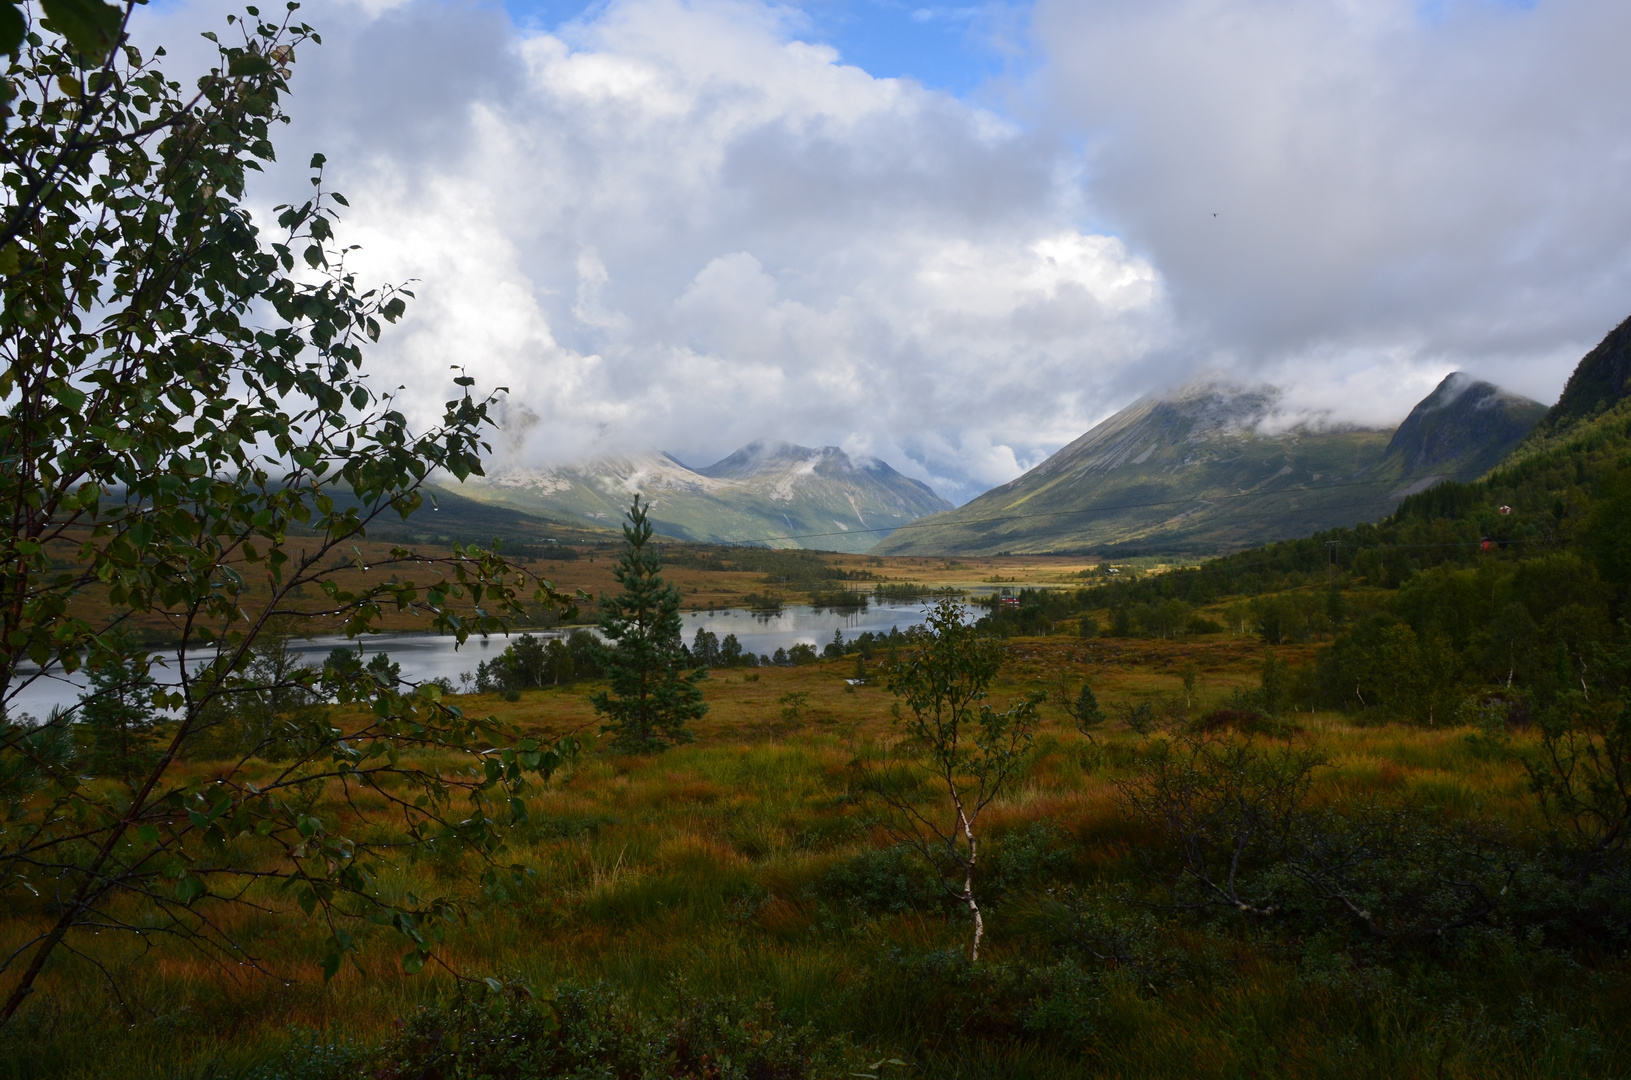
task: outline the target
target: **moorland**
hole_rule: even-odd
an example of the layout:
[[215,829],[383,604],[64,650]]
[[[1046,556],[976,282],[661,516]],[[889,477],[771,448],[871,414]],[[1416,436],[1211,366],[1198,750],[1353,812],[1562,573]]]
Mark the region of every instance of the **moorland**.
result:
[[[1586,357],[1552,410],[1448,380],[1393,437],[1338,432],[1319,449],[1146,403],[1133,422],[1078,439],[1084,460],[1033,475],[1053,504],[1042,554],[1020,556],[971,514],[957,544],[912,556],[712,546],[651,538],[637,499],[625,533],[434,491],[483,474],[505,403],[456,367],[440,415],[414,421],[366,371],[370,346],[408,311],[409,290],[360,282],[335,231],[345,202],[310,158],[310,186],[266,220],[244,200],[285,112],[295,56],[318,38],[295,14],[233,16],[194,92],[122,39],[134,8],[83,0],[0,21],[9,116],[0,186],[0,458],[0,701],[32,678],[84,677],[77,708],[0,720],[0,1080],[108,1076],[299,1080],[1217,1077],[1611,1077],[1631,1066],[1631,321]],[[925,622],[751,658],[701,634],[682,643],[680,611],[802,603],[850,611],[869,596],[925,602]],[[516,636],[467,694],[340,647],[318,668],[292,660],[295,637],[385,631]],[[1133,531],[1084,539],[1102,504],[1075,477],[1125,465]],[[1214,532],[1159,550],[1175,504],[1224,506]],[[1386,503],[1354,511],[1344,484],[1369,468],[1386,474]],[[1228,436],[1204,454],[1189,444],[1199,427]]]
[[[1040,697],[1039,725],[1018,777],[992,808],[980,886],[989,936],[979,964],[967,963],[968,917],[857,786],[855,763],[900,738],[883,670],[911,642],[852,642],[848,653],[792,667],[717,668],[703,685],[709,709],[689,743],[655,755],[623,755],[593,742],[533,797],[496,856],[445,846],[411,851],[390,868],[381,888],[466,899],[469,915],[447,926],[434,967],[404,975],[387,927],[368,928],[358,964],[320,977],[329,930],[275,890],[221,917],[243,956],[228,965],[180,941],[113,938],[54,964],[35,1005],[6,1030],[5,1075],[375,1076],[684,1075],[718,1075],[1147,1076],[1611,1076],[1625,1067],[1626,970],[1614,899],[1560,896],[1557,807],[1537,793],[1534,770],[1549,741],[1504,700],[1430,723],[1376,699],[1368,712],[1321,701],[1314,680],[1321,652],[1392,610],[1398,591],[1347,568],[1338,577],[1319,557],[1257,576],[1246,590],[1173,603],[1173,584],[1201,573],[1046,560],[901,560],[785,553],[779,556],[943,588],[1000,578],[1023,602],[984,613],[1007,650],[992,700]],[[591,677],[459,701],[541,738],[596,731]],[[715,566],[720,553],[669,548],[687,604],[724,603],[767,575]],[[585,550],[550,567],[572,586],[599,586],[605,560]],[[359,811],[336,788],[310,791],[310,814],[343,816]],[[1084,730],[1075,713],[1083,684],[1095,692],[1105,718]],[[525,869],[523,884],[497,887],[482,873],[493,861]],[[5,932],[15,942],[29,921],[16,912]],[[1222,869],[1236,900],[1213,894]],[[1491,574],[1443,561],[1440,573]]]

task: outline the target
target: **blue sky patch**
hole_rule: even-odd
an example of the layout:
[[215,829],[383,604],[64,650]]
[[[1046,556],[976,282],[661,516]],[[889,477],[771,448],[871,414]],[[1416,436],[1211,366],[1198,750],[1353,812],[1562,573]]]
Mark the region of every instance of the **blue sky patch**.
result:
[[[916,3],[904,0],[794,0],[805,24],[794,36],[804,40],[833,46],[847,64],[855,65],[877,77],[907,77],[929,88],[963,96],[1022,62],[1029,3],[998,2],[971,4]],[[573,20],[591,19],[605,4],[577,0],[506,0],[506,9],[519,27],[551,31]]]

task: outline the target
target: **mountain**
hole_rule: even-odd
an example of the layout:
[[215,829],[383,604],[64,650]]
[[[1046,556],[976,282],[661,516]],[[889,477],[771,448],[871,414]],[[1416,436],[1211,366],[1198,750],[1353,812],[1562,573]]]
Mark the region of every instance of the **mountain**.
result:
[[1569,379],[1558,401],[1542,420],[1536,432],[1538,436],[1551,435],[1582,419],[1598,414],[1614,406],[1631,393],[1631,318],[1627,318],[1608,334],[1603,341],[1582,359]]
[[971,554],[1104,550],[1215,553],[1380,518],[1411,492],[1444,479],[1476,477],[1525,436],[1545,408],[1458,373],[1446,379],[1396,430],[1303,425],[1275,428],[1279,390],[1202,381],[1163,397],[1146,397],[1105,421],[1022,476],[950,512],[928,518],[892,535],[873,549],[876,554]]
[[1527,437],[1548,412],[1544,405],[1456,371],[1445,378],[1429,396],[1415,406],[1391,438],[1378,473],[1414,478],[1408,488],[1420,491],[1441,479],[1463,480],[1478,477],[1496,466]]
[[670,455],[655,453],[609,456],[579,465],[499,469],[486,478],[472,478],[460,490],[470,498],[531,513],[603,527],[616,527],[637,491],[652,502],[652,522],[658,532],[681,539],[855,552],[867,550],[884,534],[902,524],[953,506],[926,485],[902,475],[878,459],[852,458],[837,447],[809,448],[778,442],[758,441],[711,465],[693,470]]
[[[411,544],[475,544],[485,547],[495,538],[502,539],[504,552],[523,552],[555,544],[601,543],[622,540],[620,531],[577,521],[564,521],[518,511],[509,507],[478,501],[445,487],[427,484],[422,492],[425,498],[420,508],[405,520],[392,512],[381,514],[367,530],[368,539]],[[340,509],[361,505],[354,495],[337,488],[330,493]]]

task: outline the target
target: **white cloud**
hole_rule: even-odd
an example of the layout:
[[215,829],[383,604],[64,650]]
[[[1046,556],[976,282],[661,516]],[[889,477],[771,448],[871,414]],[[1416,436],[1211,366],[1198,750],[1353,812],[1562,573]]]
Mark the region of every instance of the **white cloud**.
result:
[[[1446,0],[1431,19],[1411,0],[1039,0],[1032,17],[1038,74],[1007,90],[1007,116],[848,65],[830,48],[803,42],[797,10],[757,0],[613,0],[553,34],[518,32],[499,8],[420,0],[384,4],[323,0],[305,12],[328,42],[298,58],[293,127],[279,145],[286,165],[256,195],[272,203],[303,189],[302,162],[320,148],[353,205],[341,236],[364,245],[358,264],[367,278],[418,279],[407,322],[386,334],[375,364],[428,409],[444,399],[452,364],[512,390],[510,447],[535,462],[656,446],[705,463],[758,436],[837,445],[877,455],[959,499],[1011,478],[1133,398],[1208,370],[1283,384],[1285,414],[1393,424],[1448,371],[1458,367],[1549,401],[1576,359],[1624,314],[1631,288],[1630,70],[1616,54],[1631,28],[1624,0]],[[144,32],[199,60],[186,38],[225,14],[221,0],[145,11]]]
[[1189,348],[1201,361],[1289,379],[1301,395],[1333,403],[1352,418],[1396,422],[1420,391],[1457,366],[1550,402],[1578,358],[1631,310],[1631,204],[1623,196],[1631,177],[1631,71],[1619,54],[1631,34],[1631,6],[1620,0],[1444,0],[1300,0],[1038,0],[1033,24],[1048,61],[1037,88],[1067,126],[1091,134],[1091,194],[1097,209],[1161,269]]
[[[1003,118],[906,81],[873,78],[826,48],[793,40],[784,8],[727,0],[622,0],[559,35],[521,36],[485,10],[408,0],[386,7],[319,6],[311,16],[329,44],[300,55],[288,162],[323,148],[333,180],[353,203],[341,236],[364,246],[356,264],[366,278],[418,280],[407,320],[382,341],[376,365],[410,388],[409,405],[440,406],[453,364],[512,392],[513,442],[535,461],[657,446],[702,463],[762,435],[810,444],[861,445],[955,498],[974,495],[1069,440],[1110,406],[1099,394],[1164,331],[1161,278],[1117,240],[1078,231],[1079,197],[1056,143],[1037,139]],[[267,187],[296,188],[301,176],[290,168]]]

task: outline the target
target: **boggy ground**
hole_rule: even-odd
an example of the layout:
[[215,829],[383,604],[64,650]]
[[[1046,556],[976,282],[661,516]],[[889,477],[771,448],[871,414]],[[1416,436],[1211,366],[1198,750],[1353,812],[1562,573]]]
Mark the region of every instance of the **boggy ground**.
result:
[[[908,584],[930,590],[950,589],[976,593],[1002,589],[1075,587],[1083,584],[1082,572],[1098,564],[1096,558],[1067,556],[1011,556],[964,558],[888,557],[832,553],[780,552],[805,574],[789,582],[772,567],[738,568],[728,561],[742,556],[744,549],[663,541],[665,579],[679,590],[686,611],[742,608],[750,597],[771,597],[790,604],[807,602],[811,588],[845,588],[866,593],[879,586]],[[536,581],[548,581],[566,598],[579,598],[576,623],[593,623],[597,598],[619,591],[613,573],[621,543],[567,544],[552,551],[540,545],[499,549]],[[411,558],[392,559],[392,551],[405,550],[427,558],[447,558],[451,551],[443,545],[360,539],[346,545],[323,564],[325,574],[345,590],[357,591],[392,580],[412,582],[422,590],[450,579],[446,570]],[[299,629],[308,637],[341,632],[341,620],[327,617],[328,602],[316,585],[307,585],[290,596],[291,606],[311,612],[312,618]],[[423,611],[387,607],[375,622],[377,631],[410,632],[425,628]],[[110,619],[116,614],[100,588],[92,585],[75,597],[76,612],[93,623]],[[246,582],[243,604],[247,611],[264,604],[268,593],[263,572],[243,568]],[[161,641],[174,629],[156,614],[131,617],[130,624]],[[560,613],[531,605],[534,627],[555,626]],[[53,550],[67,564],[78,549],[65,541]],[[300,558],[307,543],[294,536],[287,547],[292,558]],[[461,613],[470,607],[468,601],[454,601],[452,606]],[[1150,569],[1165,566],[1146,559]],[[529,629],[524,619],[514,629]]]
[[[1199,919],[1120,902],[1140,889],[1139,854],[1158,838],[1130,819],[1118,793],[1143,768],[1153,741],[1116,724],[1089,742],[1059,705],[1087,678],[1108,707],[1152,697],[1174,716],[1184,698],[1183,667],[1198,671],[1191,717],[1254,685],[1262,654],[1254,640],[1218,636],[1185,643],[1067,638],[1014,639],[996,699],[1043,690],[1042,727],[1021,778],[988,817],[987,944],[978,969],[965,964],[969,923],[894,842],[852,784],[855,754],[892,734],[891,697],[881,686],[848,687],[854,657],[796,668],[717,671],[705,687],[711,708],[691,744],[651,757],[620,756],[593,746],[537,800],[503,856],[535,871],[530,889],[484,906],[467,925],[451,927],[442,957],[459,971],[523,983],[546,995],[564,984],[607,987],[638,1013],[666,1016],[687,1000],[765,1001],[780,1024],[812,1026],[832,1075],[967,1077],[1525,1077],[1625,1075],[1631,1068],[1631,987],[1624,955],[1560,949],[1498,929],[1459,934],[1439,945],[1389,952],[1344,931],[1284,930],[1253,916]],[[446,974],[401,975],[388,933],[369,941],[362,972],[347,969],[325,986],[317,970],[323,932],[280,896],[264,895],[265,912],[227,915],[254,962],[223,969],[168,941],[140,950],[127,941],[57,964],[19,1023],[0,1037],[0,1077],[340,1076],[357,1049],[396,1036],[401,1019],[452,991]],[[1539,825],[1521,766],[1467,730],[1353,726],[1340,716],[1298,714],[1285,742],[1258,736],[1260,744],[1317,750],[1328,762],[1315,778],[1315,800],[1382,797],[1446,820],[1505,820],[1517,832]],[[463,702],[541,733],[595,730],[586,685]],[[396,867],[387,887],[478,898],[481,863],[472,856],[433,852]],[[91,960],[114,973],[126,998],[121,1007]]]

